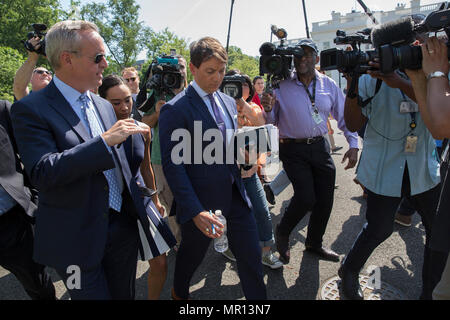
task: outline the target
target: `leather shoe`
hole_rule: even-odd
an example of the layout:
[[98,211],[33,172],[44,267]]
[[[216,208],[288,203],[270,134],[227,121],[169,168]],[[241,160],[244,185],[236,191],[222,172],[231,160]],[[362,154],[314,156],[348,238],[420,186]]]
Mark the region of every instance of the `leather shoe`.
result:
[[284,264],[288,264],[290,260],[289,249],[289,236],[285,236],[280,234],[279,229],[279,225],[277,225],[275,231],[275,238],[277,251],[279,252],[279,260],[283,262]]
[[338,254],[332,250],[324,247],[317,248],[313,247],[306,246],[306,250],[305,251],[313,253],[319,256],[325,260],[327,260],[335,262],[339,262],[340,258]]
[[347,299],[354,300],[364,300],[364,296],[359,284],[359,272],[353,272],[345,268],[343,263],[338,270],[338,274],[341,279],[341,287],[342,291]]
[[264,184],[263,187],[266,197],[267,201],[272,205],[275,205],[275,198],[272,190],[269,185],[270,184]]

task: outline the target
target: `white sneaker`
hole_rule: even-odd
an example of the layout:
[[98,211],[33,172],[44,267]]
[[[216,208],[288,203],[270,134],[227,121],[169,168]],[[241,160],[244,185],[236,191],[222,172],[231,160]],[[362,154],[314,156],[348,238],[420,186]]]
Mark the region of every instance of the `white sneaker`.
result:
[[283,265],[283,263],[271,252],[273,251],[269,251],[269,252],[262,255],[262,264],[267,266],[273,269],[277,269],[282,267]]

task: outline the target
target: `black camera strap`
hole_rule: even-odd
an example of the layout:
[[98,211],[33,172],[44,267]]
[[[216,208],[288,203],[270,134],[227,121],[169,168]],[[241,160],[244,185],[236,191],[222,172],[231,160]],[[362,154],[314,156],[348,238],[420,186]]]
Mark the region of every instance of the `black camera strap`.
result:
[[316,85],[316,77],[314,77],[313,82],[313,90],[312,95],[309,91],[307,86],[302,82],[304,88],[311,102],[313,110],[317,115],[319,113],[318,109],[315,104]]
[[375,92],[373,96],[363,101],[359,95],[357,96],[358,98],[358,105],[362,108],[366,107],[372,100],[376,95],[380,89],[382,84],[382,80],[381,79],[377,79],[376,85]]

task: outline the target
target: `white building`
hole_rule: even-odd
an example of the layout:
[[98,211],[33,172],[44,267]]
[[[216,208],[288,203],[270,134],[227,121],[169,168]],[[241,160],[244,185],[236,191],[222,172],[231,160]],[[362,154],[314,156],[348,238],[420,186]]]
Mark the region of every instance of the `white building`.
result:
[[[336,36],[336,30],[344,30],[348,35],[369,27],[375,26],[372,21],[363,11],[353,11],[344,15],[338,12],[332,11],[331,14],[332,19],[327,21],[313,22],[312,25],[311,37],[317,45],[319,51],[331,48],[336,47],[333,41]],[[378,23],[384,23],[396,20],[407,15],[419,13],[426,15],[433,11],[437,10],[441,2],[434,4],[420,6],[420,0],[410,0],[410,7],[406,7],[406,4],[398,3],[395,10],[385,12],[383,11],[374,11],[373,14]],[[333,78],[341,88],[345,88],[346,82],[344,78],[340,76],[337,71],[326,71],[327,75]],[[295,45],[301,39],[291,39],[286,41],[286,45]],[[363,51],[371,48],[371,44],[365,44],[360,47]]]

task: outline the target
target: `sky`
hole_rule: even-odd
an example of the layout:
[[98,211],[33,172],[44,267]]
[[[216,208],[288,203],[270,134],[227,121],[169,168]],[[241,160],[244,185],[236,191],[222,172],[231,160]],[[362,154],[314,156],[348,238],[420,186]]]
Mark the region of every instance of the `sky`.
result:
[[[155,0],[136,0],[141,7],[139,20],[157,32],[167,27],[178,36],[187,39],[188,43],[199,39],[204,36],[210,36],[218,39],[226,47],[231,4],[233,0],[171,0],[167,1]],[[229,44],[241,48],[243,53],[254,56],[259,55],[259,48],[262,43],[270,40],[270,26],[273,24],[286,30],[288,34],[288,39],[306,37],[305,21],[302,0],[234,0],[233,11]],[[363,9],[356,0],[305,0],[309,31],[312,32],[312,23],[330,20],[332,11],[339,12],[344,15],[354,10],[363,12]],[[390,11],[395,9],[400,0],[362,0],[371,11]],[[440,2],[435,0],[421,0],[421,5],[433,4]],[[70,0],[61,0],[62,8],[68,8]],[[403,0],[402,3],[406,3],[406,7],[410,7],[410,0]],[[92,0],[81,0],[82,4],[92,2]],[[95,2],[106,2],[106,0],[98,0]]]

